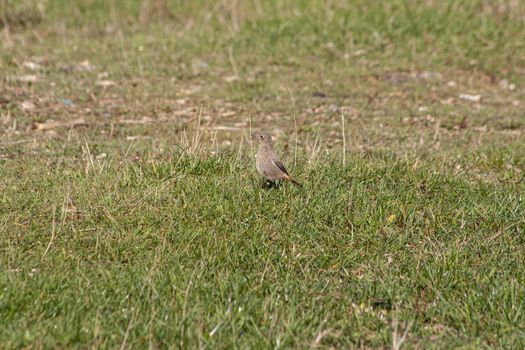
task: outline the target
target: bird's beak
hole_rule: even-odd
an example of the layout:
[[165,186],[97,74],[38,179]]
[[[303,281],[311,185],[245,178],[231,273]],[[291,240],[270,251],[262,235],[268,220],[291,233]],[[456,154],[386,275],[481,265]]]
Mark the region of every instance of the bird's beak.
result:
[[254,140],[255,142],[256,138],[256,134],[254,133],[250,135],[253,141]]

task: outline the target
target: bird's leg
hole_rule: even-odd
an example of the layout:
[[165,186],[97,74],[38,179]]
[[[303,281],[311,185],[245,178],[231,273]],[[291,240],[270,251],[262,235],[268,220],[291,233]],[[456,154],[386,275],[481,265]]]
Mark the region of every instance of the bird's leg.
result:
[[266,180],[268,179],[263,179],[263,183],[262,186],[264,189],[268,189],[275,188],[276,185],[274,181]]

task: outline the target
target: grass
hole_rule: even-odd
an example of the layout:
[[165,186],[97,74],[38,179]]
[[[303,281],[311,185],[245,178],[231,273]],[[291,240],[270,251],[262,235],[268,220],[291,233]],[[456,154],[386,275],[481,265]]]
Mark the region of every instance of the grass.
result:
[[[106,348],[119,346],[128,332],[126,343],[133,347],[158,346],[209,347],[307,347],[316,344],[339,347],[361,344],[374,347],[391,343],[393,314],[405,325],[412,324],[408,340],[417,346],[433,343],[435,347],[467,344],[510,348],[522,344],[523,286],[523,186],[498,186],[469,182],[428,167],[414,169],[413,162],[388,158],[352,159],[349,167],[337,162],[320,162],[310,169],[297,169],[307,186],[304,192],[288,186],[279,191],[263,191],[243,163],[228,157],[196,159],[177,155],[161,161],[98,161],[92,166],[69,162],[53,166],[34,162],[9,169],[3,199],[5,231],[10,233],[5,250],[2,302],[5,346],[92,344]],[[29,172],[32,176],[21,182],[15,175]]]
[[[253,1],[191,2],[78,0],[20,1],[0,0],[0,252],[0,348],[145,348],[520,348],[525,346],[524,298],[525,162],[522,77],[525,71],[523,4],[517,2],[459,1]],[[269,130],[293,175],[306,186],[303,190],[287,185],[278,190],[263,190],[254,169],[253,148],[247,136],[251,129]],[[74,128],[56,126],[79,118],[87,125]],[[480,95],[472,102],[459,94]]]

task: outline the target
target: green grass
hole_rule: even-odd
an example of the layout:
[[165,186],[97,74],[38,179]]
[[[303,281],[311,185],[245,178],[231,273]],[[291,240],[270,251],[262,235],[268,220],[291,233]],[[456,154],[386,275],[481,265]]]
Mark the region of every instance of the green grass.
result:
[[413,161],[378,156],[351,159],[349,167],[337,161],[320,161],[311,167],[294,169],[307,187],[303,190],[287,186],[278,191],[263,190],[245,163],[230,157],[196,159],[175,155],[161,161],[96,161],[94,166],[76,161],[52,165],[38,160],[4,170],[5,188],[1,198],[4,236],[1,311],[3,317],[2,338],[6,347],[93,344],[104,347],[117,347],[125,340],[130,347],[161,346],[199,347],[312,347],[318,334],[327,334],[318,345],[344,347],[361,344],[374,347],[391,344],[393,316],[402,324],[411,324],[407,344],[438,348],[458,345],[517,347],[525,342],[523,330],[524,252],[523,186],[498,186],[481,182],[471,183],[428,166],[413,168]]
[[[205,1],[0,0],[0,348],[14,348],[394,348],[406,330],[402,348],[523,348],[525,344],[525,146],[523,113],[525,60],[523,3],[511,1],[330,1]],[[247,134],[264,128],[272,134],[291,174],[306,186],[302,190],[286,184],[278,190],[264,190],[254,169],[253,148]],[[70,129],[49,124],[69,121],[82,117],[88,126]],[[465,100],[460,94],[481,95],[478,102]]]

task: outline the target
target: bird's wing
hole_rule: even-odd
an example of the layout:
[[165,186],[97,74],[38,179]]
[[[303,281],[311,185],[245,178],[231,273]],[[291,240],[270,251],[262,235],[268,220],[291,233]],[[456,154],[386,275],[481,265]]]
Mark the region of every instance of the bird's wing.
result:
[[289,176],[289,174],[285,167],[279,159],[272,159],[272,162],[283,172],[288,176]]

